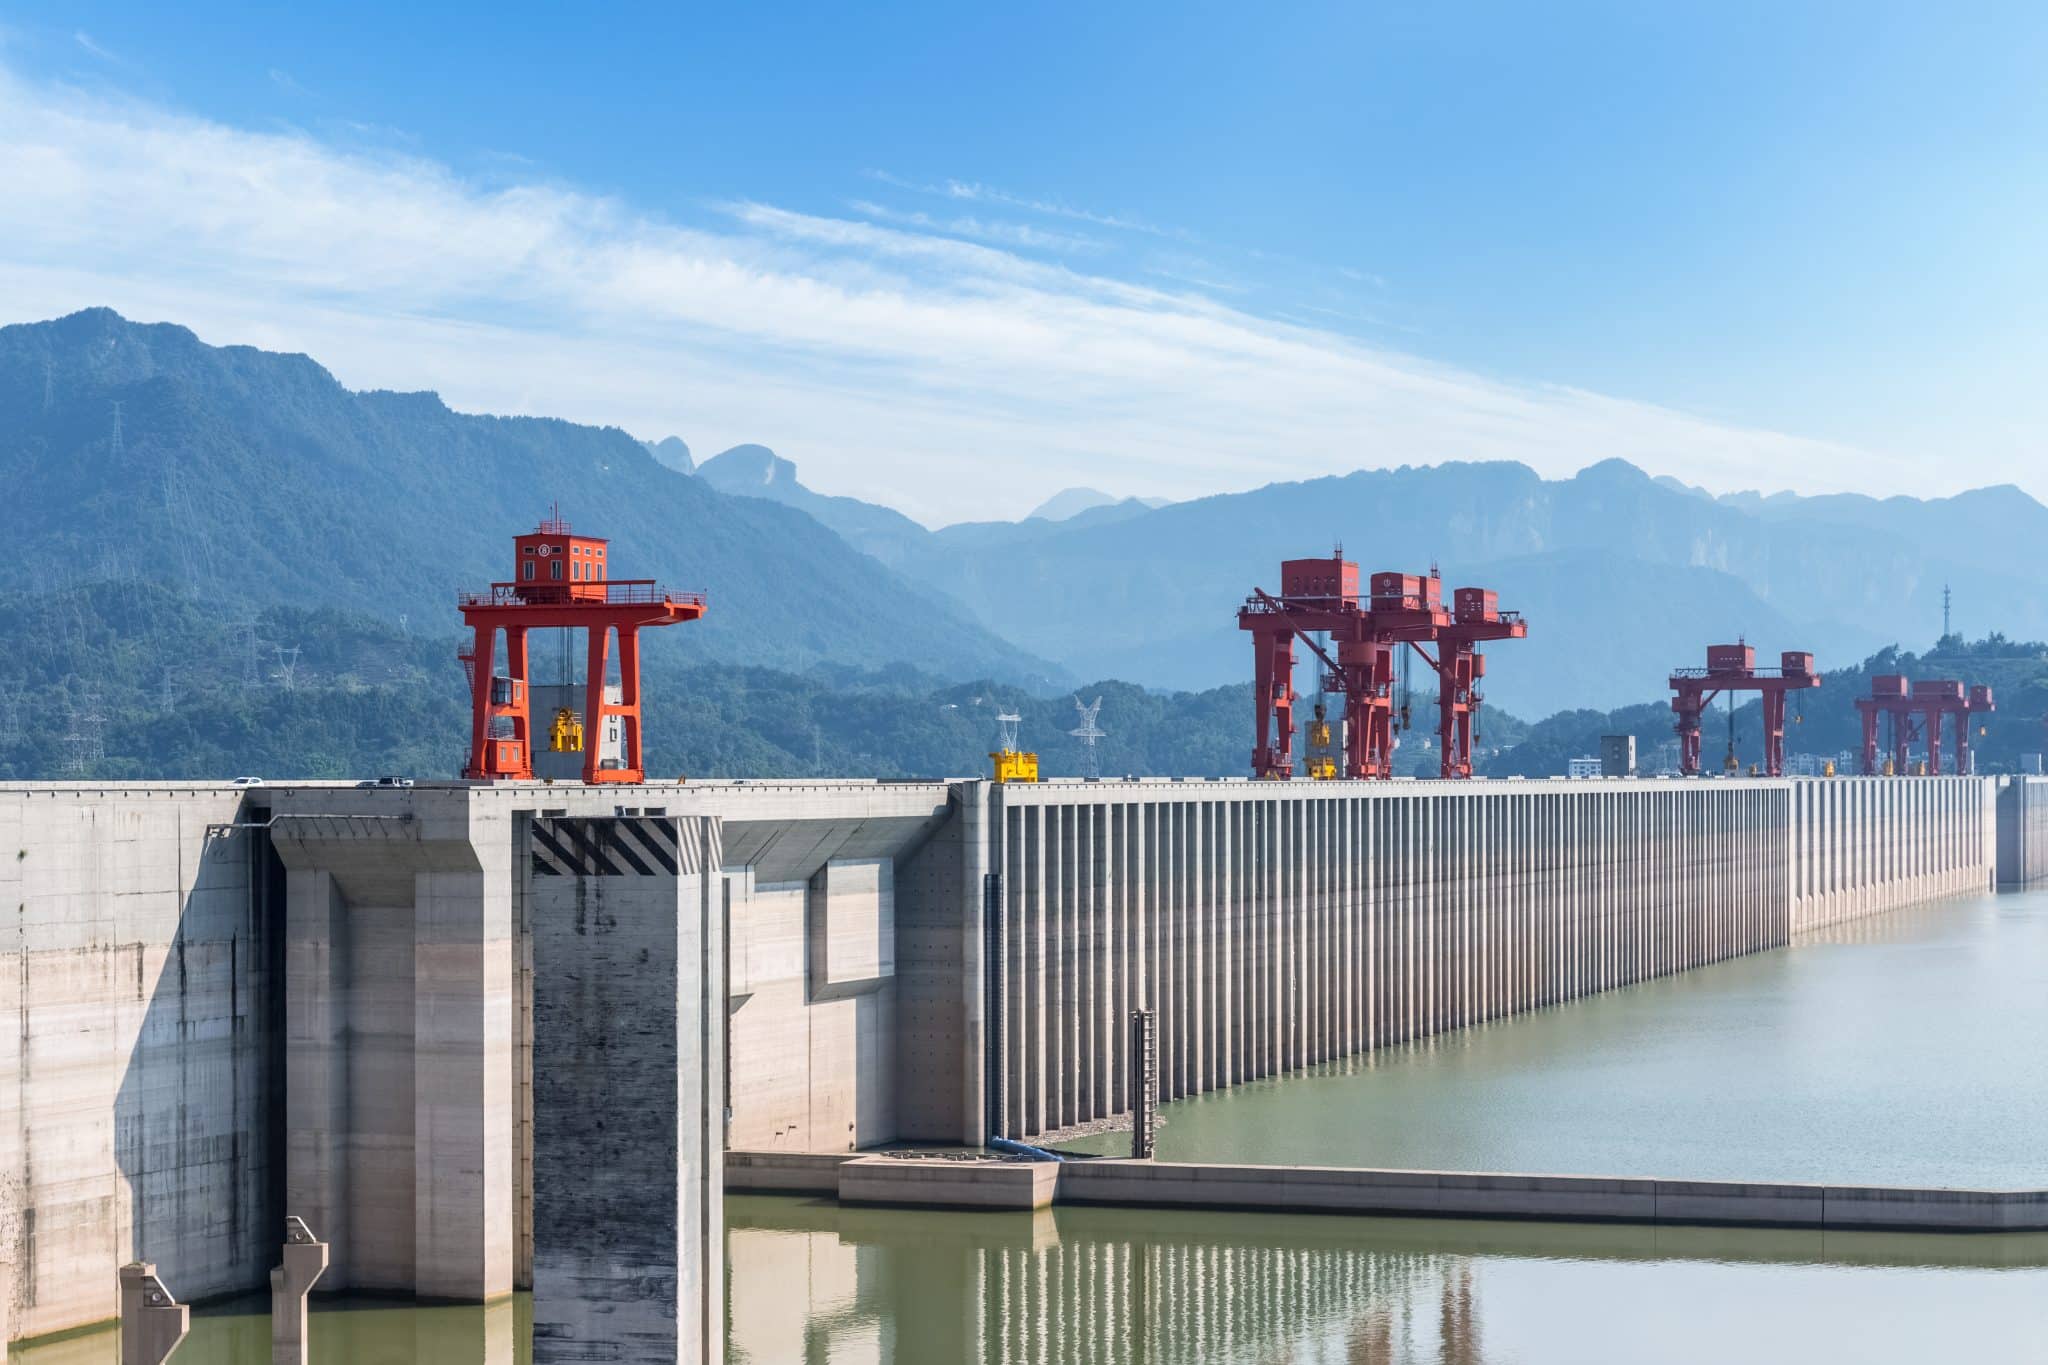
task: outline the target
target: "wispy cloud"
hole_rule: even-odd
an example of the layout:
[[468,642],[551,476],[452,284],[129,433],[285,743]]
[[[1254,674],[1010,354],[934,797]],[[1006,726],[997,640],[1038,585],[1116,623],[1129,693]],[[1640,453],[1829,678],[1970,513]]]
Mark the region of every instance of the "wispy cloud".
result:
[[758,439],[797,459],[815,486],[887,500],[928,521],[1018,512],[1063,485],[1083,483],[1183,496],[1369,466],[1463,458],[1513,458],[1555,475],[1613,455],[1719,488],[1783,485],[1924,488],[1954,474],[1574,389],[1498,382],[1303,325],[911,223],[828,217],[757,203],[724,204],[706,226],[675,223],[614,199],[524,178],[482,183],[403,150],[346,148],[301,132],[248,131],[155,105],[24,81],[0,70],[0,321],[23,321],[97,304],[192,326],[208,339],[309,352],[355,387],[436,387],[457,407],[615,423],[647,435],[677,432],[704,449]]
[[304,96],[310,93],[306,88],[288,72],[280,68],[270,67],[267,73],[272,84],[287,93],[297,96]]
[[1018,223],[972,217],[940,218],[930,214],[897,210],[866,200],[850,200],[846,207],[860,216],[879,222],[1019,248],[1068,252],[1100,252],[1105,245],[1100,239],[1080,234],[1050,231]]
[[126,60],[96,40],[84,30],[76,30],[73,36],[76,44],[94,57],[111,64],[125,66]]
[[1125,231],[1163,237],[1184,235],[1131,217],[1098,212],[1074,206],[1056,199],[1018,194],[977,182],[950,179],[936,184],[914,181],[880,170],[869,170],[869,177],[894,187],[920,194],[994,205]]

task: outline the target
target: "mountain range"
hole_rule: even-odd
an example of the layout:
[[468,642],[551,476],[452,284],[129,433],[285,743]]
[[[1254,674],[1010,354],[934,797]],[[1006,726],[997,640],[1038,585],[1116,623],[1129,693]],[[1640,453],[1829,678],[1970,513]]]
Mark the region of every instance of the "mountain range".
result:
[[1169,504],[1068,489],[1023,519],[927,528],[883,504],[808,489],[792,461],[752,443],[698,461],[679,435],[642,441],[614,428],[455,413],[431,393],[351,392],[308,357],[209,345],[174,324],[136,324],[100,308],[52,321],[0,328],[0,491],[16,509],[20,592],[126,580],[159,581],[234,618],[280,605],[364,612],[416,634],[453,636],[455,591],[507,576],[507,538],[556,506],[580,528],[611,536],[624,571],[710,593],[704,622],[652,637],[651,663],[715,662],[785,670],[911,668],[935,685],[988,679],[1050,697],[1089,677],[1191,694],[1244,685],[1249,655],[1233,614],[1253,587],[1275,588],[1279,560],[1343,550],[1366,570],[1441,567],[1447,586],[1487,585],[1530,620],[1530,637],[1489,651],[1488,706],[1498,714],[1600,713],[1661,697],[1670,668],[1700,662],[1706,644],[1743,636],[1762,650],[1813,649],[1825,670],[1943,630],[1943,587],[1954,587],[1958,630],[2048,637],[2048,572],[2022,550],[2048,536],[2048,509],[2016,488],[1995,486],[1941,499],[1715,495],[1610,459],[1558,480],[1509,462],[1370,469]]
[[[1943,634],[1943,588],[1953,587],[1963,625],[2025,639],[2048,635],[2048,565],[2015,550],[2048,537],[2048,509],[2015,486],[1995,486],[1937,499],[1737,494],[1717,497],[1613,459],[1553,481],[1518,463],[1465,463],[1367,470],[1159,506],[1124,499],[1057,522],[971,523],[928,532],[901,518],[877,553],[910,578],[945,592],[994,632],[1080,676],[1115,676],[1157,687],[1200,689],[1244,678],[1249,656],[1232,614],[1254,587],[1275,588],[1280,560],[1343,551],[1365,571],[1442,569],[1447,586],[1486,585],[1530,621],[1529,637],[1489,651],[1488,696],[1521,716],[1577,707],[1610,708],[1659,694],[1671,668],[1702,663],[1706,644],[1746,638],[1764,652],[1810,649],[1826,664],[1856,661],[1885,646]],[[863,519],[888,510],[842,497],[816,503],[784,460],[774,480],[720,486],[801,507],[864,547]]]
[[611,538],[614,564],[627,574],[707,593],[711,609],[699,624],[650,636],[649,654],[803,669],[821,661],[877,667],[908,659],[936,678],[1004,677],[1040,687],[1058,684],[1062,670],[1005,642],[944,597],[908,580],[798,510],[757,499],[725,496],[706,478],[686,476],[687,449],[652,450],[622,431],[549,419],[458,414],[431,393],[352,392],[307,356],[207,345],[182,326],[132,323],[102,308],[43,323],[0,327],[0,496],[13,508],[18,587],[32,591],[128,577],[174,584],[235,614],[273,604],[348,606],[439,633],[457,630],[456,591],[511,577],[510,538],[555,509],[582,530]]

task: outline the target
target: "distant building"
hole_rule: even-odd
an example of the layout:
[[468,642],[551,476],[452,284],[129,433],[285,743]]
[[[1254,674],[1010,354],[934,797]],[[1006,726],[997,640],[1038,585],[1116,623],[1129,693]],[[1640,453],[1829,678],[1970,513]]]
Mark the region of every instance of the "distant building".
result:
[[2025,774],[2034,775],[2042,775],[2044,771],[2044,754],[2036,752],[2022,753],[2019,757],[2020,771]]
[[1587,756],[1568,759],[1568,777],[1575,779],[1602,777],[1603,763],[1602,758]]
[[1637,771],[1636,738],[1632,734],[1602,735],[1599,775],[1609,777],[1634,777]]

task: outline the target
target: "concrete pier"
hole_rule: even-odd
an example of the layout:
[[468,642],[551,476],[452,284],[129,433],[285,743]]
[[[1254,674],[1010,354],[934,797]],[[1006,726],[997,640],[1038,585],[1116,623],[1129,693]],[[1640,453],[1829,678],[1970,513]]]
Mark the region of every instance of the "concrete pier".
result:
[[158,1277],[154,1264],[132,1263],[122,1267],[119,1273],[119,1305],[121,1365],[161,1365],[178,1347],[189,1332],[189,1308],[175,1300]]
[[534,971],[534,1362],[540,1365],[594,1360],[695,1365],[723,1360],[722,963],[721,833],[717,819],[537,819],[532,830]]
[[271,1270],[272,1365],[307,1365],[309,1348],[308,1296],[329,1265],[329,1246],[317,1240],[301,1218],[291,1217],[286,1220],[286,1239],[282,1247],[281,1264]]

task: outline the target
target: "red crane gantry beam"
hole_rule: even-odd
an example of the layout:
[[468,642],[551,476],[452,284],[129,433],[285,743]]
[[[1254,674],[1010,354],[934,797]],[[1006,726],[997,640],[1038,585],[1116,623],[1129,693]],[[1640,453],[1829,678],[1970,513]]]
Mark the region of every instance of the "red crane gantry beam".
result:
[[1708,647],[1708,667],[1679,669],[1670,674],[1669,685],[1674,693],[1671,705],[1677,717],[1674,727],[1681,743],[1681,771],[1687,776],[1699,775],[1701,760],[1701,720],[1706,707],[1723,692],[1754,691],[1761,694],[1766,774],[1782,777],[1784,764],[1784,725],[1787,693],[1821,686],[1822,676],[1813,670],[1813,655],[1795,651],[1782,653],[1780,669],[1756,669],[1754,648],[1742,643]]

